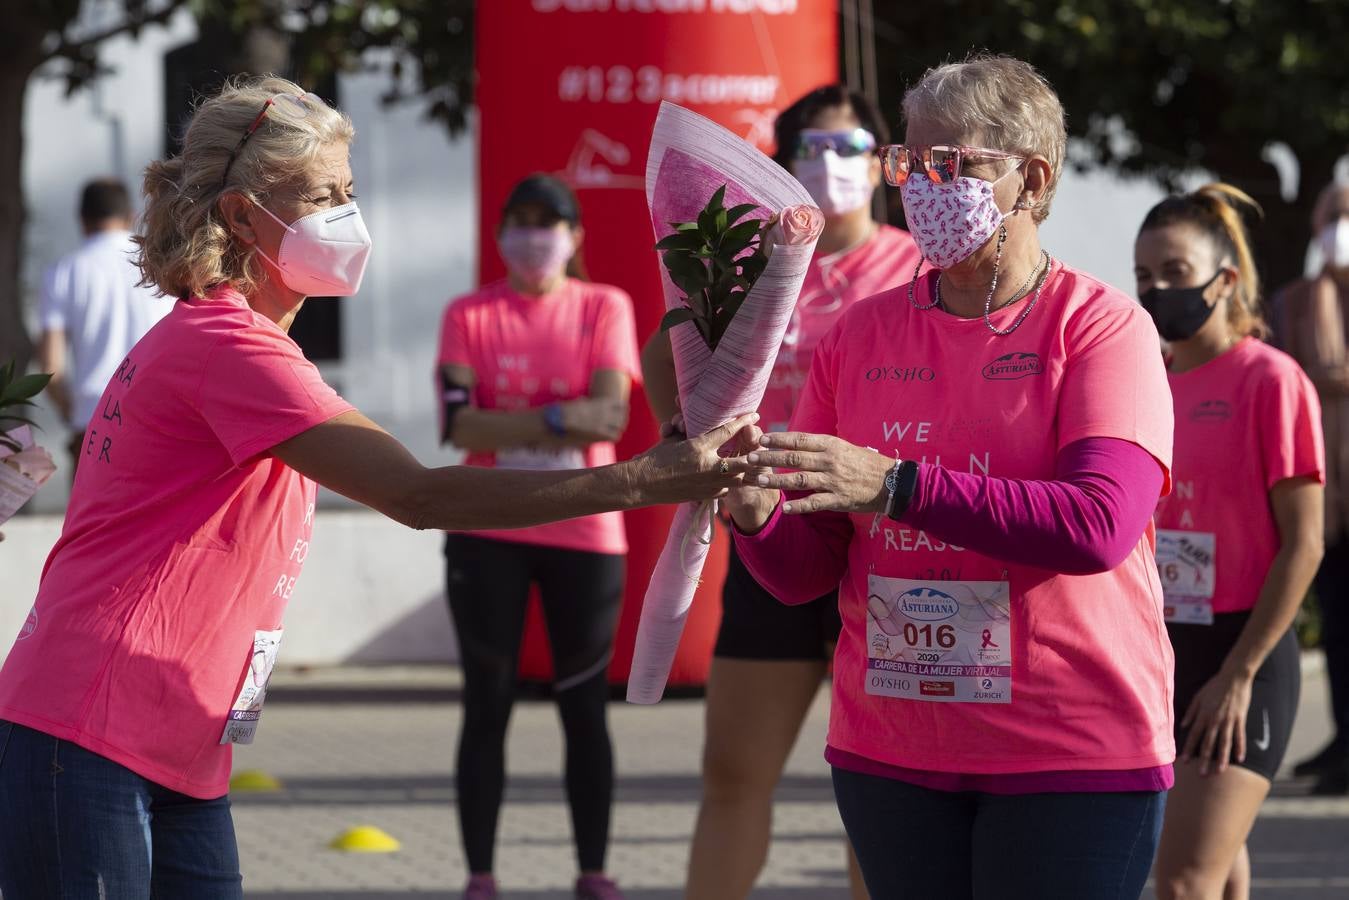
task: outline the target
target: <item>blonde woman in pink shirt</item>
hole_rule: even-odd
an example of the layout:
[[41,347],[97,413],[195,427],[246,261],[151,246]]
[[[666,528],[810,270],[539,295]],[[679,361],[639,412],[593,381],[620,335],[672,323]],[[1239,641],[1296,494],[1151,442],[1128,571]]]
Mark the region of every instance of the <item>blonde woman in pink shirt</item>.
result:
[[750,421],[748,416],[699,441],[664,444],[630,462],[573,472],[422,467],[398,442],[329,389],[286,332],[306,297],[356,294],[371,244],[357,207],[348,155],[354,132],[350,119],[287,80],[263,76],[231,82],[197,108],[185,134],[182,156],[149,166],[140,263],[147,281],[178,302],[117,368],[91,422],[61,537],[47,560],[36,601],[0,671],[0,891],[13,900],[150,896],[215,900],[242,897],[239,859],[226,795],[232,744],[252,742],[281,638],[283,613],[308,549],[319,483],[412,527],[450,529],[521,527],[644,504],[714,496],[736,482],[740,461],[718,459],[717,447]]
[[1298,704],[1301,662],[1292,623],[1322,558],[1326,461],[1316,389],[1294,359],[1260,340],[1268,331],[1259,309],[1259,282],[1243,217],[1256,218],[1261,210],[1247,195],[1228,185],[1214,184],[1160,201],[1144,218],[1134,248],[1138,297],[1168,344],[1168,375],[1176,409],[1174,492],[1159,505],[1156,559],[1166,601],[1165,613],[1176,662],[1174,706],[1180,762],[1168,803],[1156,868],[1157,896],[1163,900],[1219,897],[1242,900],[1250,895],[1250,860],[1244,843],[1284,757]]
[[[514,697],[518,659],[531,587],[538,587],[555,669],[554,691],[565,738],[565,781],[580,872],[574,889],[578,900],[621,900],[621,892],[604,873],[614,782],[612,749],[607,725],[608,671],[624,582],[627,542],[621,512],[606,513],[525,529],[449,534],[446,541],[447,591],[464,671],[464,712],[455,773],[461,837],[470,874],[464,900],[491,900],[498,895],[493,875],[496,828],[505,785],[505,739]],[[517,184],[506,201],[496,239],[508,276],[449,303],[444,313],[438,357],[443,439],[469,451],[467,465],[500,470],[554,470],[599,467],[615,462],[615,445],[627,423],[630,385],[639,372],[633,306],[624,290],[572,276],[583,274],[581,212],[573,192],[557,178],[533,174]]]
[[1145,887],[1172,778],[1171,656],[1153,553],[1152,510],[1169,487],[1172,409],[1154,326],[1133,298],[1051,257],[1038,243],[1064,161],[1064,111],[1054,91],[1030,65],[1012,58],[982,56],[932,69],[904,97],[905,143],[881,148],[885,175],[901,192],[910,232],[934,270],[853,306],[821,341],[789,433],[762,435],[750,462],[775,468],[729,498],[740,555],[759,582],[788,604],[806,601],[837,585],[843,627],[837,645],[827,749],[838,805],[872,897],[957,900],[1133,900]]

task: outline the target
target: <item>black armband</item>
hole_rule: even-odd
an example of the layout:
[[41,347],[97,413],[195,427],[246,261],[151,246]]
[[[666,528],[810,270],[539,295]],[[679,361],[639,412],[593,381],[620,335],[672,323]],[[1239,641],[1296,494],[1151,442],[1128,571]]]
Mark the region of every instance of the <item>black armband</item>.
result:
[[464,408],[472,405],[472,388],[452,381],[445,372],[440,372],[440,399],[442,414],[442,432],[441,437],[442,443],[450,442],[452,438],[454,420],[458,413]]

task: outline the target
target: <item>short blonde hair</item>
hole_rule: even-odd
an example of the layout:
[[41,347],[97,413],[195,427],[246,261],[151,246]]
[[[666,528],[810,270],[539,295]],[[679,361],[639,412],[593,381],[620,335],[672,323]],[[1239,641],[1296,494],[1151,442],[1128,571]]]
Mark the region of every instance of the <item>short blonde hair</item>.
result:
[[[178,297],[199,296],[218,285],[228,283],[248,296],[264,277],[253,247],[236,241],[224,221],[218,202],[225,193],[238,193],[258,203],[303,172],[322,149],[334,143],[350,144],[355,131],[349,117],[307,96],[301,99],[304,115],[292,104],[265,104],[278,94],[302,95],[304,90],[289,80],[269,75],[229,79],[216,94],[198,104],[188,125],[179,157],[151,163],[144,175],[145,208],[138,261],[145,284],[159,289],[163,294]],[[267,115],[230,163],[231,154],[264,109]]]
[[1048,160],[1053,173],[1043,201],[1033,210],[1033,220],[1039,225],[1047,216],[1064,164],[1067,140],[1064,108],[1054,90],[1039,72],[1028,63],[1008,56],[979,54],[958,63],[950,63],[929,69],[918,83],[905,93],[903,109],[906,120],[922,119],[949,128],[964,141],[1009,153],[1041,155]]

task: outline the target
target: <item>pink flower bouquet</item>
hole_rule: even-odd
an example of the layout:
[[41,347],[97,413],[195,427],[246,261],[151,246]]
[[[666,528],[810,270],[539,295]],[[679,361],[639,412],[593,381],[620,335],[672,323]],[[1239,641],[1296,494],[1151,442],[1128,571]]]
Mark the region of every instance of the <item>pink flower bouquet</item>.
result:
[[[759,406],[823,225],[823,216],[794,177],[748,143],[705,118],[668,102],[662,104],[654,129],[646,172],[647,199],[664,263],[665,327],[671,339],[681,407],[688,435],[700,435]],[[661,698],[711,540],[713,502],[680,506],[644,597],[627,692],[629,702],[653,704]]]

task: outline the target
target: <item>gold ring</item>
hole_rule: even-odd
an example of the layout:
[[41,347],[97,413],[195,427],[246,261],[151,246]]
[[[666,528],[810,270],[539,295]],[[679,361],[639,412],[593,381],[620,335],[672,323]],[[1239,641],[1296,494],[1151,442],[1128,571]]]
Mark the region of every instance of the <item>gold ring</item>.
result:
[[720,463],[720,470],[721,474],[729,474],[730,470],[730,465],[729,460],[723,458]]

